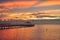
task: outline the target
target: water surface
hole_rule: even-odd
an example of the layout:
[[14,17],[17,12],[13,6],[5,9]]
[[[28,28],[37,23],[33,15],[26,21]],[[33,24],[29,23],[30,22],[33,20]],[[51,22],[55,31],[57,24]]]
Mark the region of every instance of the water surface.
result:
[[15,28],[11,29],[10,27],[10,29],[6,29],[0,30],[0,40],[60,40],[60,24],[37,24],[33,27],[23,27],[19,26],[22,28]]

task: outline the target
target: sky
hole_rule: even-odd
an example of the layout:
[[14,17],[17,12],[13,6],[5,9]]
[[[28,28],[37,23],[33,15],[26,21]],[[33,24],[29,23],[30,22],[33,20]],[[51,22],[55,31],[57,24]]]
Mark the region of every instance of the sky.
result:
[[[38,12],[43,12],[43,13],[60,13],[60,0],[0,0],[0,19],[8,19],[9,18],[11,19],[11,18],[13,18],[19,15],[19,18],[18,19],[20,19],[21,18],[21,16],[24,13],[25,16],[28,15],[27,17],[29,18],[28,16],[30,15],[29,13],[32,13],[32,14],[34,13],[37,12],[38,15]],[[26,17],[24,17],[26,19]],[[60,16],[59,14],[57,16],[59,15]],[[16,14],[14,15],[14,14]],[[15,15],[17,15],[15,16]],[[21,13],[22,13],[22,14]],[[20,15],[19,14],[20,14]],[[29,15],[28,15],[29,14]],[[52,14],[53,15],[53,14]],[[55,15],[55,14],[54,14]],[[12,15],[13,15],[13,16]],[[34,17],[35,17],[35,16]]]

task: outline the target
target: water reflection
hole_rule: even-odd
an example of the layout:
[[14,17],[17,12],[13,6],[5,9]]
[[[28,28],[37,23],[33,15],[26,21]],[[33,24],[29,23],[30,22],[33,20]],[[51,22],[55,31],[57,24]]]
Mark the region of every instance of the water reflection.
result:
[[0,40],[60,40],[60,24],[38,24],[33,27],[26,27],[18,28],[8,29],[0,30]]

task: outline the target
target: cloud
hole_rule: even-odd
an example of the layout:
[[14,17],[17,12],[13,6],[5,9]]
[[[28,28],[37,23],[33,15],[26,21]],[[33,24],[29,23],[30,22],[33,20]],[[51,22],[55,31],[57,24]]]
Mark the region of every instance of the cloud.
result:
[[[11,19],[12,17],[11,15],[16,13],[16,16],[17,14],[19,15],[18,13],[20,13],[20,12],[39,12],[39,11],[42,11],[42,12],[48,12],[49,13],[51,12],[51,13],[54,13],[55,11],[52,12],[51,10],[57,10],[57,13],[60,10],[60,1],[48,1],[48,0],[39,0],[39,1],[36,0],[36,1],[26,1],[26,0],[23,0],[23,1],[22,0],[19,0],[17,1],[17,0],[0,0],[0,2],[2,2],[2,3],[0,3],[0,19]],[[1,14],[3,14],[2,16]],[[13,16],[13,18],[15,17]],[[46,11],[49,10],[49,11]],[[25,16],[27,16],[25,15]],[[9,1],[9,2],[8,2]],[[10,15],[10,16],[9,15]],[[11,17],[10,17],[11,16]]]
[[[5,10],[9,9],[7,10],[16,9],[29,9],[30,7],[33,8],[37,7],[41,7],[45,6],[43,7],[48,6],[59,5],[60,3],[60,1],[56,2],[57,1],[50,1],[41,0],[37,1],[21,1],[15,2],[17,1],[12,2],[0,3],[0,10],[2,8],[3,9],[4,7]],[[2,1],[3,1],[4,0],[2,0]]]
[[43,2],[38,4],[32,7],[35,7],[46,6],[58,5],[60,5],[60,1],[45,1]]
[[60,1],[60,0],[45,0],[48,1]]
[[[20,1],[22,2],[18,1],[20,2],[13,1],[15,2],[11,2],[1,3],[0,6],[0,12],[19,12],[30,11],[34,11],[47,10],[60,9],[60,2],[52,1],[47,1],[43,2],[40,4],[36,5],[32,7],[30,7],[39,1],[27,1],[29,2],[25,1]],[[27,3],[28,3],[28,4],[27,5]]]
[[28,8],[37,2],[38,1],[30,1],[26,2],[28,1],[24,1],[20,2],[22,1],[17,2],[13,1],[15,2],[11,2],[1,3],[0,6],[2,6],[9,9],[18,8],[22,8],[20,9],[27,8]]
[[52,14],[60,14],[60,9],[54,9],[56,10],[52,9],[54,10],[43,10],[39,11],[42,12]]
[[16,8],[8,10],[5,11],[9,12],[25,12],[23,11],[28,12],[30,12],[43,10],[53,10],[60,9],[60,5],[55,5],[51,6],[47,6],[35,7],[30,8],[26,9],[22,9]]
[[39,1],[37,0],[0,0],[0,2],[7,2],[18,1]]
[[[15,9],[14,12],[15,10],[19,11],[16,9],[25,9],[30,7],[38,1],[21,1],[17,2],[16,1],[12,2],[0,3],[0,12],[6,12],[4,11],[9,10],[7,11]],[[27,3],[28,3],[28,4],[27,5]]]

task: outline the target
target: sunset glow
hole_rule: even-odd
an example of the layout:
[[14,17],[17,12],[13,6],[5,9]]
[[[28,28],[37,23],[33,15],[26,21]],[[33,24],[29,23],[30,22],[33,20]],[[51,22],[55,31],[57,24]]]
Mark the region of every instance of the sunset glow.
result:
[[[23,0],[15,0],[9,1],[11,0],[6,0],[5,2],[1,1],[0,4],[0,20],[11,20],[9,19],[18,20],[29,20],[31,18],[37,18],[37,15],[42,16],[47,16],[45,15],[52,16],[60,16],[59,12],[60,14],[60,1],[54,0],[56,1],[52,0],[44,0],[46,1],[38,0],[27,0],[29,1]],[[35,10],[35,8],[36,8],[36,9]],[[41,14],[41,12],[42,12],[42,13]],[[39,13],[40,13],[40,14],[39,15]],[[33,15],[32,16],[32,14],[33,14]]]
[[47,1],[40,3],[36,5],[35,6],[35,7],[46,6],[51,6],[56,5],[60,5],[60,1]]

